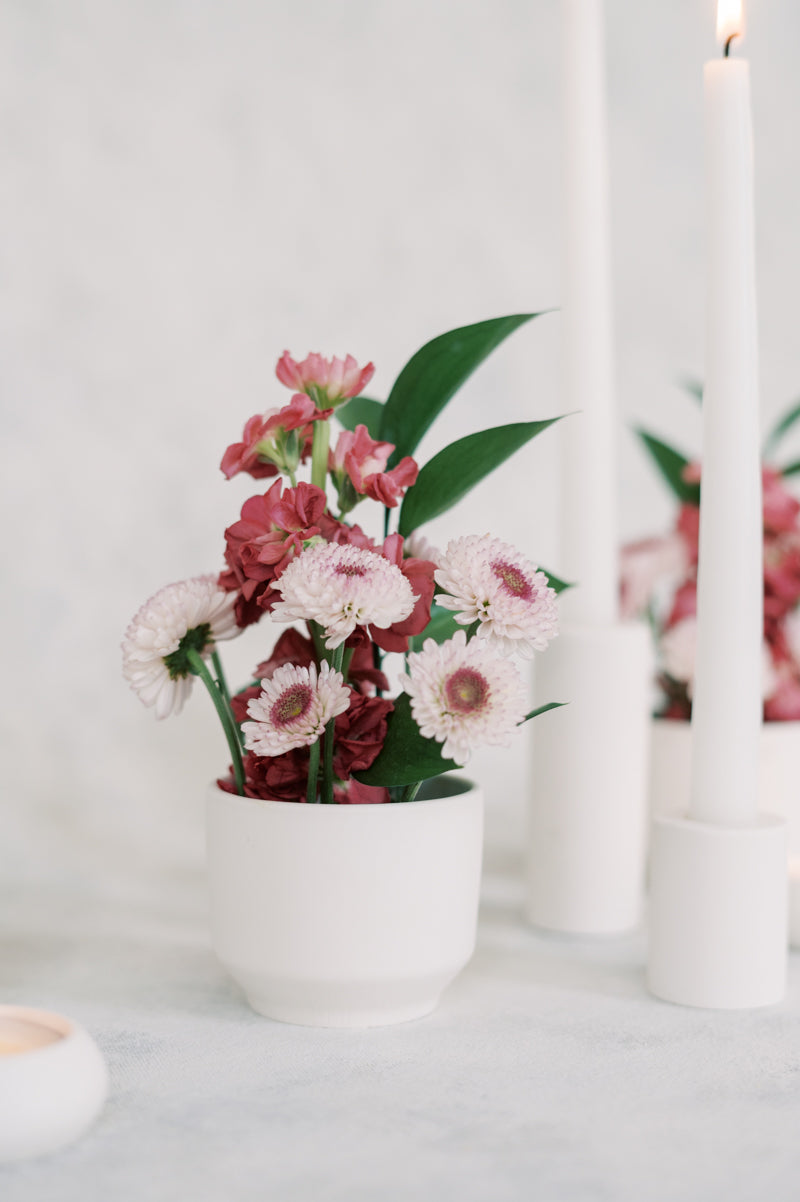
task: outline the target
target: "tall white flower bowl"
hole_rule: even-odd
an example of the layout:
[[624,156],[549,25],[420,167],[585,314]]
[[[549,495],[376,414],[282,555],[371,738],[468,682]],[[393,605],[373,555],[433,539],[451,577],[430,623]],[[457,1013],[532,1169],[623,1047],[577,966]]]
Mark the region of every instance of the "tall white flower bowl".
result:
[[467,780],[447,775],[426,783],[415,802],[372,805],[324,805],[247,799],[211,786],[207,800],[207,847],[211,902],[212,941],[219,960],[243,990],[254,1010],[277,1021],[320,1027],[372,1027],[419,1019],[434,1010],[444,989],[470,960],[475,946],[483,844],[483,804],[481,791]]
[[[789,924],[790,942],[793,947],[800,948],[800,721],[763,723],[759,747],[759,808],[762,812],[783,817],[787,820],[790,874],[790,907]],[[689,805],[691,784],[691,726],[690,722],[655,718],[652,727],[650,795],[650,808],[652,818],[686,813]]]

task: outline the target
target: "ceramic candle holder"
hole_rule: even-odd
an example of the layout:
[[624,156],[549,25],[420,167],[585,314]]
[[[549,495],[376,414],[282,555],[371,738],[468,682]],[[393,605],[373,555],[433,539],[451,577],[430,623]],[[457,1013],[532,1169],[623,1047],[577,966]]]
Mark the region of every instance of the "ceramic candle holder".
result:
[[64,1016],[40,1010],[13,1006],[0,1006],[0,1163],[52,1153],[78,1139],[94,1122],[107,1096],[108,1080],[105,1063],[97,1047],[85,1030]]

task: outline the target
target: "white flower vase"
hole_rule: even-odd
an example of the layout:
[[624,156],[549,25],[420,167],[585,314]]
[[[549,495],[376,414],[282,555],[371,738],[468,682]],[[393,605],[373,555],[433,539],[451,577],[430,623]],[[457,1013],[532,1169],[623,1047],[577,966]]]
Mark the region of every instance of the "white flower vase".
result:
[[211,786],[207,803],[207,829],[213,944],[218,957],[258,1013],[280,1021],[320,1027],[370,1027],[402,1022],[425,1016],[435,1008],[444,989],[471,959],[475,944],[483,843],[483,806],[481,790],[462,778],[446,776],[427,782],[414,802],[358,805],[321,805],[247,799]]
[[[759,774],[759,807],[762,811],[786,818],[788,826],[790,897],[789,932],[791,945],[800,949],[800,721],[764,723],[761,733]],[[652,724],[650,801],[652,818],[686,813],[689,805],[691,782],[691,727],[690,722],[655,718]]]

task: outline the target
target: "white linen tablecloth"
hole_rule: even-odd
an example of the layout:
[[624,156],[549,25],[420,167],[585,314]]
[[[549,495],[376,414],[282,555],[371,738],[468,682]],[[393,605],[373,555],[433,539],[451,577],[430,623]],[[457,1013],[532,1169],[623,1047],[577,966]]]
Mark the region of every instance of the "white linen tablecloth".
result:
[[0,929],[0,999],[59,1010],[87,1026],[103,1051],[111,1069],[111,1095],[99,1122],[83,1140],[54,1157],[0,1168],[1,1202],[213,1202],[361,1202],[413,1198],[418,1202],[613,1202],[753,1202],[796,1202],[800,1189],[800,965],[793,956],[786,1002],[757,1012],[725,1013],[686,1009],[655,1001],[644,991],[644,937],[591,941],[562,939],[533,932],[520,921],[522,891],[519,857],[509,849],[489,850],[476,958],[429,1018],[401,1026],[361,1031],[319,1030],[277,1024],[252,1013],[209,950],[203,874],[199,867],[155,875],[138,889],[100,890],[95,882],[4,881]]

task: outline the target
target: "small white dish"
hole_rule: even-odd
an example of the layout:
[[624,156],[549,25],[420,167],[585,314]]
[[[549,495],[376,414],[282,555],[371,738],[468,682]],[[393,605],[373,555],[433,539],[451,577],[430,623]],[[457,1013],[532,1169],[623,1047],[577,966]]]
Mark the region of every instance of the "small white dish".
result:
[[108,1093],[108,1074],[104,1059],[94,1042],[82,1027],[62,1015],[25,1007],[0,1006],[0,1164],[54,1152],[78,1139],[97,1118]]

